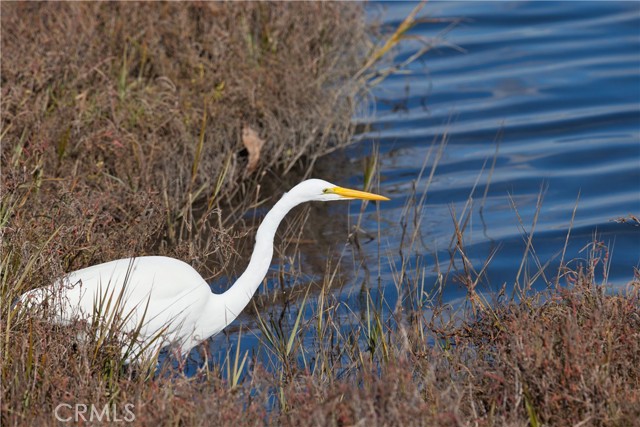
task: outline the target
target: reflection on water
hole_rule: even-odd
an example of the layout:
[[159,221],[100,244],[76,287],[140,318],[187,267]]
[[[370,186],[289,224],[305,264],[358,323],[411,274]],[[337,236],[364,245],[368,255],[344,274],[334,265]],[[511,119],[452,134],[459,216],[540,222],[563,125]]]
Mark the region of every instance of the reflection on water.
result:
[[[367,208],[360,227],[376,236],[375,240],[361,239],[358,252],[345,243],[345,231],[357,223],[361,205],[315,207],[307,224],[318,225],[314,236],[309,229],[303,234],[317,244],[301,245],[304,259],[314,260],[320,269],[305,270],[308,279],[319,282],[327,259],[341,258],[355,268],[338,297],[356,312],[363,283],[392,301],[397,292],[392,278],[399,251],[404,208],[414,189],[420,197],[427,189],[427,177],[436,158],[432,151],[422,180],[416,181],[430,149],[446,133],[448,137],[426,195],[419,228],[419,242],[406,252],[413,266],[420,261],[425,268],[425,283],[436,285],[436,260],[447,266],[453,230],[452,211],[460,218],[466,207],[471,213],[465,234],[467,252],[477,270],[495,250],[480,291],[489,292],[514,283],[525,251],[527,237],[536,223],[532,241],[534,250],[528,254],[529,269],[537,271],[536,259],[548,267],[535,285],[545,287],[545,278],[554,280],[574,209],[578,202],[565,259],[586,258],[583,248],[595,238],[612,248],[609,282],[621,287],[633,277],[634,267],[639,267],[640,227],[613,220],[640,212],[640,38],[640,3],[626,2],[463,2],[429,3],[423,12],[433,17],[464,18],[447,36],[447,42],[461,49],[441,46],[410,66],[411,73],[391,76],[375,89],[376,102],[374,115],[355,119],[372,125],[347,152],[322,160],[315,175],[355,189],[362,184],[362,161],[378,145],[380,153],[380,191],[394,200]],[[415,5],[410,3],[369,4],[373,17],[382,6],[385,22],[396,27]],[[413,35],[430,38],[438,35],[449,24],[424,22],[412,30]],[[464,296],[465,290],[455,283],[446,283],[444,297],[452,302]],[[422,46],[416,41],[403,44],[398,60],[403,61]],[[218,350],[226,337],[217,337],[212,347]],[[536,220],[538,197],[544,197]],[[256,343],[250,339],[242,344],[249,348]],[[334,221],[344,214],[347,224]],[[241,321],[251,326],[253,321],[246,316]],[[365,274],[376,279],[366,282]]]

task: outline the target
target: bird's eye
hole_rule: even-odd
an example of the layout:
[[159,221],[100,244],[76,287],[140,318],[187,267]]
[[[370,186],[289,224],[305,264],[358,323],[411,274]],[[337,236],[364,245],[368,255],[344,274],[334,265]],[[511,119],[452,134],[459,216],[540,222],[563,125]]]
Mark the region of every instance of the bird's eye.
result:
[[324,188],[322,192],[324,193],[328,193],[329,189],[327,188],[325,188],[325,190]]

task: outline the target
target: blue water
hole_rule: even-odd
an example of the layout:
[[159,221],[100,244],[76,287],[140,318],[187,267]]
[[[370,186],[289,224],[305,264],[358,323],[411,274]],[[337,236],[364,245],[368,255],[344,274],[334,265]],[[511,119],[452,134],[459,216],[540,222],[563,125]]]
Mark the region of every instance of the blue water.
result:
[[[410,74],[393,74],[371,92],[375,100],[354,121],[372,126],[348,150],[319,162],[316,175],[344,186],[361,187],[363,180],[363,160],[379,149],[380,193],[391,197],[393,201],[367,207],[360,226],[373,236],[373,240],[361,234],[359,250],[345,240],[346,231],[359,221],[360,205],[353,202],[349,207],[317,207],[311,218],[327,226],[322,240],[306,249],[303,260],[332,259],[355,266],[334,296],[354,313],[362,309],[362,286],[369,288],[374,298],[380,294],[393,304],[398,294],[394,280],[400,260],[401,247],[412,269],[422,271],[427,290],[438,285],[438,273],[444,274],[444,302],[462,301],[467,291],[448,275],[454,213],[458,219],[470,213],[464,235],[465,252],[478,272],[488,257],[494,254],[477,289],[489,295],[504,285],[511,290],[517,280],[522,284],[544,266],[544,273],[531,284],[539,290],[555,282],[568,230],[573,221],[564,261],[588,258],[588,245],[596,239],[610,248],[608,271],[599,270],[614,292],[627,284],[640,264],[640,226],[616,222],[617,218],[640,214],[640,2],[429,2],[421,13],[422,17],[461,20],[446,32],[451,22],[423,22],[411,30],[410,35],[432,40],[436,47],[408,67]],[[230,329],[230,335],[214,338],[212,348],[219,352],[227,340],[236,341],[233,331],[243,324],[242,350],[258,348],[256,322],[251,316],[242,316]],[[382,17],[385,24],[396,28],[416,3],[368,4],[370,18]],[[420,218],[415,245],[401,242],[403,219],[411,233],[415,218]],[[402,43],[396,63],[408,58],[423,45],[416,40]],[[419,216],[404,208],[415,192],[419,198],[426,194]],[[307,272],[310,282],[322,283],[322,272]],[[527,238],[533,230],[532,249],[525,255]],[[298,310],[288,310],[287,319],[294,321]],[[282,307],[269,307],[269,313],[278,316]],[[347,225],[330,218],[346,216]],[[523,258],[527,261],[518,277]],[[455,267],[462,268],[459,255]]]
[[[640,259],[640,227],[613,221],[640,211],[640,3],[611,2],[451,2],[430,4],[423,10],[430,18],[464,18],[432,52],[410,66],[410,75],[392,75],[374,92],[378,99],[373,117],[360,119],[374,125],[349,151],[348,157],[362,157],[375,145],[379,145],[381,190],[396,202],[381,206],[383,217],[391,221],[398,218],[433,141],[447,133],[449,139],[428,190],[420,233],[427,242],[426,248],[413,251],[418,255],[447,250],[453,230],[451,209],[461,214],[464,204],[473,196],[471,222],[465,235],[467,247],[481,261],[496,244],[500,246],[488,269],[487,282],[497,285],[514,281],[525,247],[516,209],[527,232],[531,232],[537,199],[542,189],[544,197],[532,240],[537,257],[544,264],[562,251],[577,200],[577,208],[566,257],[587,257],[581,249],[595,238],[607,244],[612,254],[608,280],[615,286],[629,282]],[[416,4],[385,4],[387,22],[395,27]],[[432,39],[449,24],[428,22],[418,25],[411,34]],[[419,48],[415,42],[403,45],[398,60],[406,59]],[[496,149],[497,154],[485,200],[485,190]],[[385,226],[384,236],[393,241],[393,227]],[[425,180],[418,184],[418,194],[427,186]],[[559,261],[548,265],[551,275]],[[357,186],[357,174],[349,182]]]

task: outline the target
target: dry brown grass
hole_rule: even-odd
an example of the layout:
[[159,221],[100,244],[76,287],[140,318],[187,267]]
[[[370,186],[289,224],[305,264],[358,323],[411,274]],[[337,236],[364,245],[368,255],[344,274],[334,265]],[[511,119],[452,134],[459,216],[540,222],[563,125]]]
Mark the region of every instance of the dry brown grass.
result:
[[[225,268],[233,243],[229,228],[251,204],[266,197],[255,190],[267,173],[282,174],[295,167],[308,173],[316,158],[349,142],[352,133],[351,114],[366,80],[353,78],[362,66],[369,47],[361,5],[328,3],[80,3],[1,3],[2,98],[1,194],[2,268],[0,296],[3,425],[52,420],[51,403],[61,398],[109,401],[119,389],[149,393],[144,383],[121,375],[119,356],[108,348],[98,354],[76,343],[73,330],[53,328],[32,317],[16,318],[10,303],[26,289],[45,285],[65,272],[112,259],[147,254],[167,254],[190,262],[209,278]],[[248,156],[242,140],[242,130],[251,127],[265,142],[256,169],[247,172]]]
[[506,300],[495,301],[489,311],[474,315],[468,311],[454,323],[439,303],[433,306],[435,314],[432,318],[421,311],[406,314],[407,321],[385,329],[384,338],[389,349],[387,358],[378,350],[369,359],[363,347],[351,375],[323,381],[322,376],[302,374],[284,388],[290,410],[281,416],[287,425],[315,425],[334,426],[363,424],[372,425],[428,425],[533,426],[550,425],[637,426],[640,416],[640,275],[618,294],[608,294],[606,284],[598,284],[594,266],[602,263],[602,258],[592,258],[586,263],[564,273],[571,278],[569,286],[536,293],[517,303]]
[[487,319],[469,328],[471,343],[479,349],[484,360],[477,365],[478,372],[473,379],[474,393],[481,414],[509,424],[526,416],[531,424],[562,425],[635,425],[640,416],[640,327],[639,282],[624,295],[604,295],[604,289],[591,282],[588,277],[580,277],[573,288],[550,292],[547,303],[532,305],[527,302],[498,309],[499,322]]
[[[72,329],[55,327],[31,317],[15,325],[11,345],[3,356],[12,362],[2,364],[3,425],[56,424],[53,413],[58,402],[87,402],[96,406],[115,405],[122,418],[123,404],[133,404],[137,425],[247,425],[342,426],[361,424],[398,426],[523,425],[636,426],[640,410],[640,277],[620,295],[607,295],[584,269],[575,270],[575,286],[551,290],[520,303],[496,302],[492,316],[469,317],[460,324],[427,320],[418,312],[408,328],[391,327],[383,333],[390,351],[386,360],[379,351],[370,353],[367,347],[341,338],[339,347],[349,347],[358,354],[349,363],[348,374],[340,374],[347,365],[336,363],[331,372],[311,371],[300,366],[286,378],[255,360],[242,382],[233,388],[219,371],[205,369],[191,378],[173,371],[150,378],[115,365],[119,350],[104,349],[96,359],[91,356],[92,343],[76,343]],[[313,350],[318,357],[329,347],[326,341]],[[331,319],[330,328],[343,329],[338,319]],[[432,325],[448,324],[443,330]],[[426,342],[435,338],[436,345]]]
[[[204,258],[230,244],[223,230],[253,202],[256,185],[267,171],[285,172],[293,167],[307,169],[317,157],[348,142],[352,131],[351,119],[355,98],[365,81],[352,79],[362,64],[368,46],[360,6],[354,4],[228,3],[151,4],[147,3],[2,3],[2,190],[7,233],[30,233],[44,237],[61,227],[49,250],[62,257],[61,270],[68,270],[113,258],[151,253],[169,253],[205,267]],[[246,174],[247,157],[241,136],[244,126],[254,129],[265,142],[256,170]],[[234,200],[235,208],[218,217],[216,209]],[[36,246],[43,243],[33,236],[17,240]],[[12,265],[24,266],[14,249]],[[213,260],[224,265],[224,253]]]

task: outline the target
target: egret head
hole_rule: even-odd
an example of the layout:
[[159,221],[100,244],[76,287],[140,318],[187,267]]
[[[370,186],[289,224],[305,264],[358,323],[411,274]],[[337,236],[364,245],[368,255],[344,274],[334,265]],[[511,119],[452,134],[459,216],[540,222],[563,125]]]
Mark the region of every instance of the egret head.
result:
[[337,186],[326,181],[318,179],[310,179],[300,183],[293,188],[289,193],[307,201],[324,201],[347,200],[355,199],[384,201],[389,200],[389,198],[375,194],[362,191],[349,189]]

